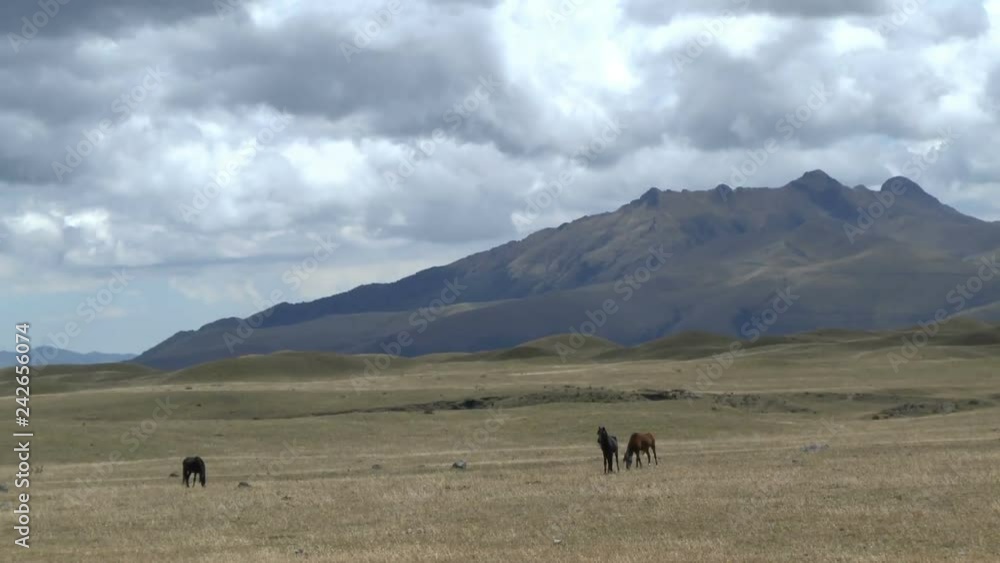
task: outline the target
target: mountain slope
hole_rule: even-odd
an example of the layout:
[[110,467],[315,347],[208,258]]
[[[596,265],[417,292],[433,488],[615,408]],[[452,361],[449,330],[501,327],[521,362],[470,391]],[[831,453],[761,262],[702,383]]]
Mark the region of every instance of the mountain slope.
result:
[[[554,334],[591,330],[587,322],[607,308],[596,335],[624,344],[643,342],[686,329],[746,336],[748,330],[778,334],[833,326],[850,329],[894,328],[932,318],[939,308],[992,320],[1000,317],[1000,284],[986,283],[958,309],[948,299],[953,289],[977,274],[979,267],[970,260],[1000,250],[1000,225],[965,216],[932,197],[906,178],[890,178],[877,192],[863,187],[848,188],[817,169],[779,188],[732,188],[722,185],[708,191],[664,191],[654,188],[615,211],[583,218],[388,284],[373,284],[307,303],[281,304],[255,319],[262,322],[245,341],[227,347],[241,319],[224,319],[174,336],[140,355],[136,361],[165,370],[241,354],[267,353],[282,349],[388,353],[410,355],[448,351],[475,351],[508,347]],[[754,321],[783,293],[795,295],[788,310],[755,329]],[[395,344],[402,330],[408,337]]]
[[[94,352],[82,353],[46,346],[39,346],[32,349],[31,355],[32,363],[40,366],[46,364],[88,365],[129,361],[134,358],[135,354],[117,354]],[[18,354],[11,351],[0,351],[0,367],[7,367],[15,365]]]

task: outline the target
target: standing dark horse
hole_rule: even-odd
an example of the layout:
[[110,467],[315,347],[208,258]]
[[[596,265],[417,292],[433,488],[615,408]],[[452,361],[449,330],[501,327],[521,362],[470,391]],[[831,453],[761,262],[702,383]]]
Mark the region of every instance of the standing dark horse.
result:
[[201,484],[204,488],[206,481],[206,471],[204,461],[198,456],[188,457],[183,460],[183,480],[186,486],[189,487],[189,479],[194,473],[197,480],[191,479],[195,484],[200,481]]
[[652,450],[652,455],[656,465],[658,465],[658,459],[656,458],[655,441],[653,434],[649,433],[633,433],[630,437],[624,456],[626,463],[626,468],[630,469],[633,455],[635,456],[637,468],[642,468],[640,451],[645,453],[647,457],[647,464],[650,460],[650,450]]
[[609,436],[605,427],[600,426],[597,433],[598,437],[597,441],[601,448],[603,456],[604,468],[604,473],[614,473],[613,461],[620,472],[620,465],[618,461],[618,442],[616,436]]

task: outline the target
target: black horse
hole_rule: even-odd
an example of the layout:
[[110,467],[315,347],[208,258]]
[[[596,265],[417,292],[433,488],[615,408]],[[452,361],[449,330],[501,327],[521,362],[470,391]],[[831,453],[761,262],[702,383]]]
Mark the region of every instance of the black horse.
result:
[[612,463],[620,469],[618,454],[618,442],[616,436],[609,435],[605,427],[600,426],[597,433],[598,437],[597,441],[601,448],[603,456],[604,469],[604,473],[614,473],[614,467]]
[[206,471],[204,461],[198,456],[188,457],[183,460],[183,480],[186,486],[189,487],[189,478],[194,474],[196,475],[196,479],[191,479],[196,485],[199,481],[204,488],[206,481]]

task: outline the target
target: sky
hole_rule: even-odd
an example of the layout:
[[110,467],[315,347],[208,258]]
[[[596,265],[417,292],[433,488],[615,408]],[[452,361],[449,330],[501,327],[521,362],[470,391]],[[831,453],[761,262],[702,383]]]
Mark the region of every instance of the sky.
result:
[[984,220],[1000,220],[1000,1],[680,0],[666,4],[655,0],[390,0],[374,2],[200,0],[6,1],[0,4],[4,36],[0,49],[0,246],[0,319],[31,323],[34,342],[83,351],[139,353],[180,330],[190,330],[222,317],[244,317],[280,301],[301,302],[345,291],[364,283],[387,282],[591,213],[614,210],[654,186],[664,189],[708,189],[717,185],[780,186],[809,170],[822,169],[846,185],[877,186],[893,175],[905,174],[948,205]]

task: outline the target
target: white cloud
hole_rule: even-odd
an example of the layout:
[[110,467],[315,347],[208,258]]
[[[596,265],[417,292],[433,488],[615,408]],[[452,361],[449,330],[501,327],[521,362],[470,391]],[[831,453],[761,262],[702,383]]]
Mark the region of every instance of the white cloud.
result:
[[221,302],[230,302],[242,305],[260,302],[260,295],[251,281],[247,280],[242,283],[234,282],[225,282],[220,284],[218,278],[211,278],[203,276],[195,276],[185,277],[173,276],[167,279],[169,287],[188,299],[207,304],[215,304]]
[[[18,86],[0,92],[0,175],[0,276],[20,292],[80,291],[118,265],[137,268],[181,298],[200,304],[252,305],[257,289],[278,284],[281,272],[310,251],[305,232],[321,233],[358,253],[349,260],[330,261],[301,287],[301,299],[320,297],[371,281],[385,281],[581,215],[613,209],[653,186],[698,189],[724,182],[749,149],[776,135],[775,122],[804,103],[814,83],[830,87],[830,100],[749,183],[776,184],[820,167],[846,182],[878,185],[911,155],[938,142],[945,126],[960,132],[961,142],[919,180],[934,195],[995,219],[1000,166],[996,159],[1000,93],[1000,2],[930,3],[893,33],[879,33],[891,3],[862,0],[835,3],[768,1],[583,2],[561,22],[549,19],[561,2],[411,2],[350,62],[332,47],[353,39],[376,5],[290,0],[248,3],[229,17],[219,18],[210,2],[174,2],[169,9],[137,4],[114,9],[88,3],[83,17],[55,20],[21,54],[0,53],[0,79]],[[150,64],[164,69],[161,83],[60,183],[51,166],[101,120],[113,116],[112,103],[138,85]],[[262,131],[276,111],[292,116],[287,127],[258,148],[192,221],[183,221],[181,210]],[[571,185],[529,225],[515,222],[529,195],[570,168],[576,175]],[[625,132],[588,166],[573,168],[569,158],[610,120],[621,120]],[[448,134],[403,182],[391,187],[384,178],[440,127]],[[502,85],[471,112],[455,114],[489,75]],[[669,73],[671,62],[694,45],[696,54],[680,74]],[[18,267],[35,273],[33,283],[18,280]],[[717,27],[726,8],[734,14]]]
[[886,48],[886,41],[877,31],[869,27],[858,25],[842,20],[838,20],[833,23],[829,32],[829,41],[835,55],[839,56],[856,51],[871,49],[880,50]]

